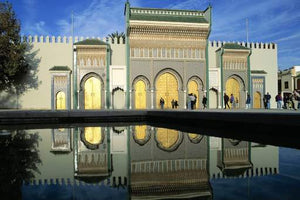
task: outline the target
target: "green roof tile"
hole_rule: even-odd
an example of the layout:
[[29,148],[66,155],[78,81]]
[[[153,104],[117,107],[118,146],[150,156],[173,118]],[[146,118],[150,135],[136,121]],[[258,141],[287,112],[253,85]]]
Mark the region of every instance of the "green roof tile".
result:
[[67,66],[55,66],[50,69],[48,70],[51,71],[71,71],[71,69]]
[[239,49],[244,50],[242,49],[249,50],[249,48],[243,46],[236,43],[225,43],[222,47],[222,48],[227,49]]
[[107,45],[107,43],[102,41],[98,39],[85,39],[87,40],[80,41],[76,43],[73,44],[75,45]]
[[136,14],[132,14],[130,18],[130,20],[134,20],[149,21],[160,21],[175,22],[179,22],[196,23],[208,23],[208,21],[203,17],[182,16],[178,16],[160,15],[146,15]]
[[267,74],[267,72],[263,70],[251,70],[251,73],[256,74]]
[[[131,10],[136,10],[141,12],[131,12],[130,16],[130,20],[152,21],[158,21],[177,22],[198,23],[209,23],[205,18],[203,15],[203,12],[199,11],[191,10],[181,10],[163,9],[143,8],[131,8]],[[159,14],[155,13],[152,13],[156,11],[163,12],[164,12],[164,14],[160,13]],[[173,14],[176,13],[181,13],[186,13],[185,15],[181,14]]]
[[216,52],[217,52],[223,48],[224,49],[228,49],[243,50],[250,50],[250,48],[245,47],[236,43],[225,43],[225,44],[216,50]]

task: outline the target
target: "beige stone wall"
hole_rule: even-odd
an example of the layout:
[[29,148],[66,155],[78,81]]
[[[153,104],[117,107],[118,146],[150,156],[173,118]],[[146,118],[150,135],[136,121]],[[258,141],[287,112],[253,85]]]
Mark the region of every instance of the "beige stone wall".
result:
[[51,72],[48,70],[54,66],[68,66],[72,71],[72,44],[67,42],[66,40],[62,40],[64,41],[54,43],[45,41],[35,41],[31,43],[33,47],[32,51],[38,51],[36,58],[40,59],[37,76],[40,82],[38,89],[36,90],[31,89],[26,92],[21,96],[19,101],[21,109],[51,109]]
[[119,45],[116,41],[116,38],[114,41],[116,42],[112,43],[111,38],[109,38],[109,43],[112,51],[111,60],[111,65],[126,65],[126,46],[122,39],[121,38]]
[[271,108],[276,108],[275,96],[277,95],[278,91],[277,84],[278,86],[277,77],[278,68],[277,59],[277,45],[275,45],[275,48],[268,49],[258,48],[252,48],[252,53],[250,61],[251,70],[263,70],[267,72],[265,76],[265,91],[270,93],[271,97],[272,95],[271,102]]

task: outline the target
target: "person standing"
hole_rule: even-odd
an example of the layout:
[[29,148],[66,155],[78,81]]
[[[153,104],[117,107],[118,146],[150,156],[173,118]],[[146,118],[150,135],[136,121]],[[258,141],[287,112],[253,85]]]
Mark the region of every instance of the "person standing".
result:
[[160,101],[160,105],[161,109],[164,109],[164,103],[165,103],[163,98],[161,96]]
[[250,109],[251,99],[250,95],[248,94],[247,93],[246,104],[246,109]]
[[175,107],[175,102],[173,98],[171,102],[172,108],[173,110]]
[[267,92],[266,97],[266,103],[267,109],[270,109],[270,105],[271,95],[270,96],[269,92]]
[[195,104],[195,100],[196,100],[194,95],[192,92],[190,95],[191,109],[192,111],[194,108]]
[[275,98],[275,100],[277,103],[277,109],[281,109],[282,107],[282,98],[281,93],[278,93]]
[[300,94],[295,90],[294,89],[294,93],[295,101],[299,102],[297,104],[297,109],[300,110]]
[[283,100],[284,104],[283,107],[284,109],[288,109],[288,103],[289,99],[288,95],[284,94]]
[[176,99],[174,103],[175,105],[175,109],[178,109],[176,108],[180,105],[178,105],[178,101]]
[[235,107],[235,100],[233,95],[232,93],[230,97],[231,109],[234,109]]
[[207,99],[205,95],[204,94],[202,101],[203,109],[207,109],[206,108]]
[[193,109],[196,109],[197,102],[197,98],[196,94],[193,94],[194,98]]
[[225,93],[224,94],[224,95],[223,99],[224,97],[225,108],[224,108],[225,110],[227,106],[229,110],[230,108],[228,103],[229,101],[229,96]]

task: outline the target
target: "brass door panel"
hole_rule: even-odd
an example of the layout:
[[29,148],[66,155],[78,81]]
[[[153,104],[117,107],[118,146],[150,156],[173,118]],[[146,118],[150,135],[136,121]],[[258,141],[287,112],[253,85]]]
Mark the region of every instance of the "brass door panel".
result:
[[196,81],[192,80],[190,82],[189,80],[188,87],[188,94],[192,93],[196,95],[197,99],[196,105],[196,109],[199,108],[199,96],[198,85]]
[[87,79],[84,85],[84,108],[87,109],[100,109],[101,107],[101,85],[100,80],[94,77],[90,77],[92,78]]
[[259,92],[255,92],[254,95],[253,109],[254,108],[261,108],[261,94]]
[[175,130],[160,128],[158,128],[157,131],[156,137],[158,142],[160,143],[163,148],[168,149],[172,147],[172,146],[176,144],[179,138],[179,132]]
[[140,80],[136,82],[135,87],[135,108],[138,109],[146,109],[146,83],[145,85],[144,81]]
[[56,95],[56,109],[59,110],[66,109],[66,100],[65,93],[60,91],[60,93],[59,91]]
[[84,130],[84,134],[85,140],[91,144],[95,145],[100,144],[102,140],[101,127],[86,127]]
[[159,104],[161,96],[165,101],[164,108],[172,108],[171,103],[172,99],[179,101],[178,98],[178,83],[176,77],[170,73],[165,73],[161,75],[160,75],[156,82],[156,107],[159,108],[160,108],[160,104]]
[[[226,93],[229,97],[229,99],[232,93],[236,102],[237,97],[239,102],[240,102],[240,87],[239,83],[236,79],[232,78],[231,78],[227,80],[226,85]],[[231,109],[231,105],[229,102],[230,107]]]

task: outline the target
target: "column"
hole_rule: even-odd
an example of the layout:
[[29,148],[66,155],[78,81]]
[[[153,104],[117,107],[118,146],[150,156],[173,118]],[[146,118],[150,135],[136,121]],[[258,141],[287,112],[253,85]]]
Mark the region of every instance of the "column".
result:
[[151,89],[151,109],[154,109],[154,91],[155,90]]
[[130,96],[129,101],[129,109],[132,109],[132,90],[129,90],[129,98]]
[[182,91],[184,92],[184,98],[183,102],[184,102],[183,108],[186,109],[187,109],[186,105],[187,101],[186,103],[187,95],[186,93],[188,92],[186,90]]

